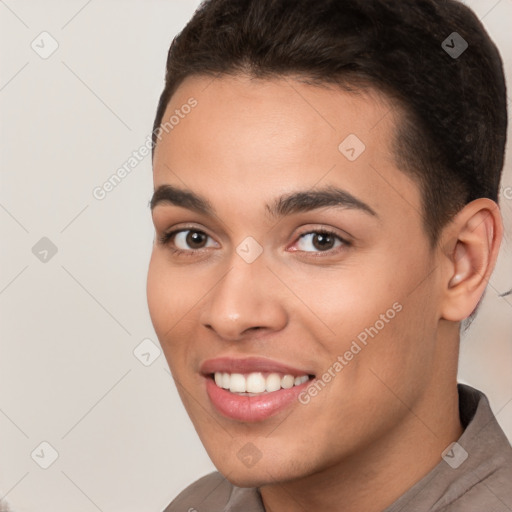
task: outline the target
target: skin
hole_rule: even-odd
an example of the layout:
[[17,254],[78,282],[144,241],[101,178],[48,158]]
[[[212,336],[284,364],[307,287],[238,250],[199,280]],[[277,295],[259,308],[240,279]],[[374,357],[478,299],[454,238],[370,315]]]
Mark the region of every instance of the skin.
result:
[[[197,76],[187,78],[172,96],[164,120],[193,96],[199,105],[157,143],[154,158],[154,188],[167,184],[195,192],[208,200],[216,212],[212,217],[161,201],[152,211],[156,234],[148,275],[147,294],[152,321],[187,411],[213,463],[235,486],[259,487],[267,511],[337,510],[378,512],[388,506],[439,463],[443,450],[461,435],[456,384],[460,321],[471,314],[483,293],[495,263],[503,231],[497,204],[485,198],[469,203],[442,231],[438,247],[430,247],[421,216],[421,193],[418,185],[397,167],[390,148],[399,112],[376,90],[352,94],[333,87],[308,85],[292,78],[252,80],[245,76],[225,76],[215,79]],[[221,416],[209,401],[199,367],[208,358],[262,356],[322,375],[366,328],[372,326],[396,302],[402,309],[306,406],[298,403],[273,417],[254,423],[244,423]],[[371,207],[376,215],[352,208],[328,207],[272,219],[264,205],[292,192],[314,190],[330,185],[342,188]],[[166,232],[178,228],[198,230],[208,235],[202,248],[175,239],[176,247],[189,252],[179,256],[157,239]],[[356,134],[367,148],[354,162],[349,161],[337,148],[348,134]],[[264,252],[249,265],[235,250],[248,235],[258,241]],[[315,236],[299,237],[326,228],[349,242],[326,247],[314,243]],[[250,441],[262,458],[247,468],[236,455]]]

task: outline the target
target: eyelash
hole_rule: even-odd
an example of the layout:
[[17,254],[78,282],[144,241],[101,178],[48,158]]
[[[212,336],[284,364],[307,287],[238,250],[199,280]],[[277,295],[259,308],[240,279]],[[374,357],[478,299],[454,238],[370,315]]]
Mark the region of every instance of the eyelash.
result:
[[[187,227],[165,233],[157,238],[160,244],[168,247],[175,256],[194,256],[203,250],[201,249],[192,249],[188,250],[178,249],[170,245],[170,241],[179,233],[189,231],[203,234],[210,238],[204,231],[190,227],[186,228]],[[335,248],[324,251],[316,251],[312,252],[308,251],[301,251],[297,250],[297,252],[304,252],[307,254],[313,254],[313,257],[323,257],[320,255],[326,253],[329,255],[336,254],[344,248],[350,247],[351,243],[337,234],[336,232],[325,229],[316,229],[307,231],[298,235],[297,241],[306,235],[311,234],[318,234],[330,236],[336,238],[342,243],[342,247]]]

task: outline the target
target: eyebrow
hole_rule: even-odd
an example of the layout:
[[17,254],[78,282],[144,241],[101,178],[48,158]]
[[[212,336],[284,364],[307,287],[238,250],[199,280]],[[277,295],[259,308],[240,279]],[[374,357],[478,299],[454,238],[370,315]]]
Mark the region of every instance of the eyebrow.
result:
[[[282,196],[276,199],[270,204],[264,206],[272,218],[282,217],[293,214],[310,211],[326,207],[335,207],[358,210],[373,216],[378,217],[377,213],[368,205],[345,190],[331,186],[322,189],[293,192]],[[151,211],[159,204],[169,204],[185,208],[207,216],[216,216],[215,210],[207,199],[191,191],[168,185],[161,185],[156,189],[150,202]]]

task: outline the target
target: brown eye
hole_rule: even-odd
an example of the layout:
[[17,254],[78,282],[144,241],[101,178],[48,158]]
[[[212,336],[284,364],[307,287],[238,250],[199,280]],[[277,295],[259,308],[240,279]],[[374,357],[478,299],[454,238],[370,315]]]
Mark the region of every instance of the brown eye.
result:
[[217,245],[211,237],[202,231],[195,229],[182,229],[166,233],[158,239],[161,244],[169,247],[174,253],[183,253],[192,254],[196,251],[206,248],[213,247],[217,247]]
[[298,246],[298,250],[306,252],[325,252],[342,245],[349,245],[343,239],[334,233],[323,231],[311,231],[300,236],[297,246]]
[[193,249],[198,249],[203,247],[206,245],[207,237],[205,233],[199,231],[195,231],[189,230],[188,234],[185,238],[185,241],[188,246]]
[[331,249],[334,245],[335,240],[333,236],[327,234],[321,233],[317,233],[312,239],[314,247],[320,250],[326,250]]

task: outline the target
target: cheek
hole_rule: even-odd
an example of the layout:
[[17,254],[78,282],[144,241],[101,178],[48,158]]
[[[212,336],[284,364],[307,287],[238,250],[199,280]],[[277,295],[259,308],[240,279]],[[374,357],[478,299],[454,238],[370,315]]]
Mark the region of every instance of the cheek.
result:
[[[317,278],[313,287],[311,281],[302,283],[302,293],[307,299],[307,303],[323,322],[330,328],[333,339],[348,338],[353,338],[367,329],[374,330],[375,323],[379,332],[385,330],[399,314],[400,304],[395,304],[400,301],[403,295],[396,284],[382,278],[382,273],[374,273],[367,267],[343,270],[336,275],[332,274],[322,279]],[[360,337],[364,340],[364,334]]]
[[147,299],[150,316],[155,330],[163,347],[172,339],[191,306],[197,298],[197,294],[194,288],[194,280],[187,280],[188,286],[185,286],[185,274],[177,269],[171,270],[170,266],[165,260],[164,255],[154,251],[149,266],[147,284]]
[[[407,262],[402,265],[395,259],[394,267],[377,261],[362,266],[365,270],[350,269],[328,279],[318,279],[315,286],[303,283],[309,303],[322,321],[330,330],[330,335],[318,337],[325,355],[324,365],[332,365],[338,356],[346,354],[352,371],[346,372],[354,377],[359,372],[375,366],[390,372],[397,370],[404,374],[404,368],[414,368],[420,366],[422,356],[427,366],[430,353],[433,349],[433,340],[428,339],[430,333],[434,332],[436,323],[435,298],[432,294],[430,279],[418,286],[424,275],[428,275],[429,269],[416,258],[415,268],[407,268]],[[322,327],[317,320],[316,333]]]
[[152,255],[148,270],[147,287],[147,295],[148,307],[152,323],[173,376],[181,375],[180,380],[183,380],[184,369],[189,367],[194,360],[194,351],[195,345],[189,341],[195,338],[199,325],[197,317],[197,312],[208,288],[205,284],[204,276],[198,277],[184,267],[171,267],[164,252],[155,250]]
[[388,415],[386,408],[399,414],[397,396],[406,403],[414,403],[431,377],[435,363],[435,318],[434,309],[425,295],[407,295],[409,289],[405,286],[399,290],[395,289],[388,294],[382,293],[373,295],[373,302],[368,301],[365,308],[354,308],[353,313],[339,329],[343,334],[337,344],[330,347],[333,362],[341,354],[343,358],[343,368],[337,383],[338,389],[351,389],[351,397],[343,397],[341,393],[333,400],[349,401],[348,408],[354,407],[353,414],[361,414],[361,410],[378,411],[384,416]]
[[149,266],[147,280],[147,297],[148,307],[151,319],[156,332],[159,338],[163,328],[162,323],[165,317],[165,313],[167,310],[167,302],[169,298],[166,292],[167,286],[162,276],[162,267],[157,256],[155,256],[155,251],[153,251]]

